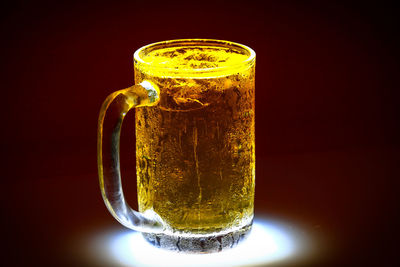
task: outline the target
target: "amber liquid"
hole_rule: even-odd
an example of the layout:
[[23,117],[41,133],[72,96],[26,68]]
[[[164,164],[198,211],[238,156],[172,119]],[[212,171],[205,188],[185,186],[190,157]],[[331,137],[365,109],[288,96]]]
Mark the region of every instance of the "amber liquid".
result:
[[[160,74],[147,71],[135,67],[135,82],[139,83],[147,79],[160,87],[160,101],[157,106],[136,108],[136,147],[139,211],[144,212],[149,210],[156,212],[172,231],[203,234],[224,231],[249,224],[253,216],[255,175],[254,96],[254,65],[246,69],[216,74],[210,77],[166,77]],[[218,64],[222,54],[215,56],[211,50],[191,50],[183,51],[183,64],[197,56],[190,64],[198,64],[201,68],[206,64]],[[222,55],[226,59],[235,55],[226,50]]]

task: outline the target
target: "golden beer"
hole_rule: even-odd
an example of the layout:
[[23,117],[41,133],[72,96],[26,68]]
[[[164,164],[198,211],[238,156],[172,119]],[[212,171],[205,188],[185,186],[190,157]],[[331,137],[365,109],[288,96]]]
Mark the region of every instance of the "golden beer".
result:
[[160,46],[149,51],[142,50],[140,55],[141,61],[135,60],[135,84],[147,80],[158,86],[160,93],[160,102],[155,106],[136,108],[136,151],[139,211],[143,213],[154,212],[161,217],[166,227],[173,233],[209,234],[237,229],[251,224],[253,216],[255,176],[255,65],[254,60],[243,64],[249,57],[248,51],[240,47],[229,47],[216,44],[185,43],[180,46]]

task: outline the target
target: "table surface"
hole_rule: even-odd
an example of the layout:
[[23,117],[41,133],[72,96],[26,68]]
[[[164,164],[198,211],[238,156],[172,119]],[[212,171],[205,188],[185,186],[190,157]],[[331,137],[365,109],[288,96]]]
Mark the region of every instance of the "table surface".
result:
[[[395,197],[391,195],[392,171],[395,164],[393,156],[399,151],[389,148],[375,147],[367,149],[342,150],[301,154],[284,154],[257,158],[256,191],[255,212],[257,218],[265,217],[291,225],[300,230],[310,241],[310,245],[316,252],[307,258],[307,265],[322,265],[350,263],[382,263],[394,260],[393,246],[396,226],[390,217],[395,213]],[[102,266],[95,256],[89,257],[86,252],[94,246],[89,241],[111,230],[125,232],[124,228],[115,221],[105,208],[99,190],[98,180],[96,172],[78,173],[58,171],[67,167],[69,163],[87,159],[83,152],[80,157],[72,154],[63,158],[32,158],[31,166],[49,166],[45,172],[36,172],[31,168],[19,169],[19,176],[10,183],[6,184],[7,190],[2,194],[4,211],[2,220],[4,252],[10,264],[21,265],[39,264],[43,266],[59,265],[76,266]],[[129,204],[135,207],[135,183],[127,180],[124,185]],[[123,171],[124,177],[132,176],[133,172]],[[282,261],[281,266],[289,265],[289,261]],[[114,266],[119,266],[117,260]]]

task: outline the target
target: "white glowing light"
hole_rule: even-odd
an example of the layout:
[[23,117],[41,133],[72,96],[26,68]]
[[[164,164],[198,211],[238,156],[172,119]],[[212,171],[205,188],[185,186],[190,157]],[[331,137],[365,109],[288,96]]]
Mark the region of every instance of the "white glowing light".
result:
[[[100,261],[106,260],[114,266],[171,266],[178,267],[183,266],[187,267],[196,266],[248,266],[266,264],[284,260],[293,257],[299,250],[299,236],[296,235],[292,228],[285,224],[269,220],[256,219],[253,224],[253,228],[247,239],[234,248],[219,253],[203,254],[188,254],[159,249],[154,247],[145,241],[140,233],[129,230],[121,232],[110,234],[105,237],[96,240],[95,253]],[[102,255],[102,260],[98,255]]]

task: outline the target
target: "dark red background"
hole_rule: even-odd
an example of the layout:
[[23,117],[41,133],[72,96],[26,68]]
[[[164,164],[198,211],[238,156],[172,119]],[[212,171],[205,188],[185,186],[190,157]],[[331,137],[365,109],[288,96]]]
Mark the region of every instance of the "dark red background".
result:
[[[95,1],[91,2],[17,1],[8,5],[2,4],[1,23],[2,129],[0,139],[2,150],[2,191],[1,195],[4,266],[91,265],[77,257],[67,256],[65,250],[70,235],[83,234],[100,225],[117,225],[103,204],[98,185],[96,163],[96,138],[97,118],[101,103],[110,92],[133,85],[133,52],[141,46],[157,41],[181,38],[211,38],[235,41],[252,47],[257,52],[256,83],[256,118],[257,170],[256,213],[281,216],[304,225],[326,239],[327,252],[313,261],[315,265],[371,265],[382,266],[396,260],[394,245],[398,237],[395,216],[398,211],[398,199],[395,195],[399,147],[396,110],[399,73],[398,9],[388,2],[384,3],[304,1],[213,1]],[[122,136],[122,165],[124,177],[134,173],[133,158],[133,114],[128,114]],[[124,179],[129,202],[135,205],[135,182]]]

